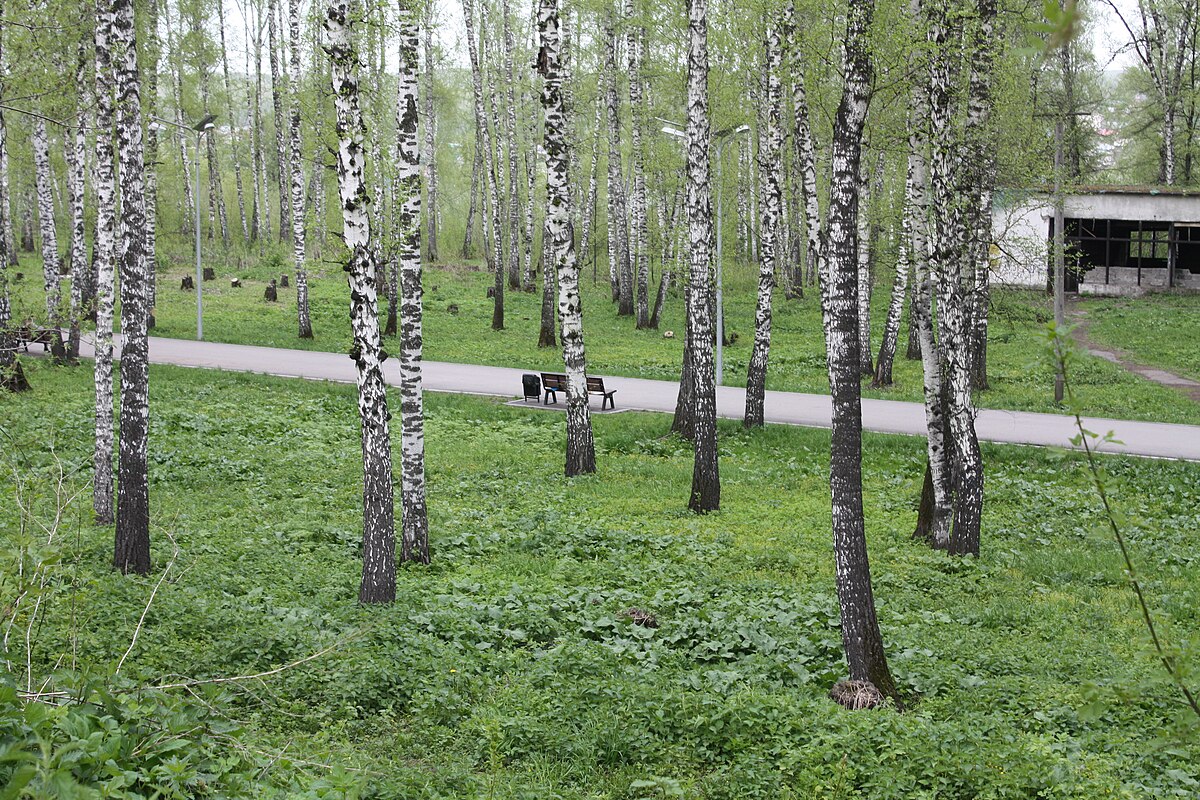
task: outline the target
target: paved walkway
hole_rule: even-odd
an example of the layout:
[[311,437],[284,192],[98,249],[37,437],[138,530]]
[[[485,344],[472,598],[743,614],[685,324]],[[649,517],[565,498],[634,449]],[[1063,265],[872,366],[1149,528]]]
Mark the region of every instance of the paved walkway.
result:
[[[355,379],[354,363],[344,354],[260,347],[150,337],[150,358],[153,363],[352,383]],[[1088,429],[1102,434],[1112,431],[1121,444],[1105,444],[1101,450],[1140,456],[1200,461],[1200,426],[1090,418],[1084,420]],[[981,441],[1042,446],[1072,447],[1070,440],[1076,433],[1073,419],[1063,415],[980,409],[975,424]],[[424,361],[424,387],[430,391],[505,397],[519,397],[522,374],[532,370]],[[831,427],[831,400],[825,395],[767,391],[765,403],[766,422],[813,427]],[[606,386],[616,390],[617,409],[672,413],[675,406],[678,386],[676,382],[605,376]],[[870,431],[924,436],[926,430],[923,404],[909,402],[863,399],[863,427]],[[718,391],[718,415],[724,418],[742,419],[746,390],[722,386]],[[390,359],[386,366],[389,383],[399,384],[397,362]],[[82,355],[91,356],[90,341],[81,344]]]
[[1069,309],[1069,318],[1073,325],[1071,332],[1072,339],[1088,354],[1108,361],[1150,381],[1181,392],[1194,401],[1200,403],[1200,382],[1154,367],[1145,366],[1134,361],[1120,351],[1102,346],[1092,341],[1089,335],[1090,320],[1086,313],[1077,307]]

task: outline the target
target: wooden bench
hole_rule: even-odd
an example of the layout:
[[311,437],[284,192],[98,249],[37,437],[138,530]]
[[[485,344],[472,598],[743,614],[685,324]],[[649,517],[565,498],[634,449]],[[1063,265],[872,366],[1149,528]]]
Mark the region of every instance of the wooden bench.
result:
[[49,351],[53,338],[51,329],[41,328],[37,328],[30,326],[24,326],[16,329],[17,345],[22,347],[24,352],[28,352],[29,344],[41,344],[43,347],[43,352]]
[[[567,378],[566,374],[542,373],[540,376],[544,393],[543,404],[557,403],[557,391],[565,392],[567,388]],[[586,377],[587,393],[602,396],[602,410],[606,408],[615,408],[615,390],[607,390],[601,377]]]

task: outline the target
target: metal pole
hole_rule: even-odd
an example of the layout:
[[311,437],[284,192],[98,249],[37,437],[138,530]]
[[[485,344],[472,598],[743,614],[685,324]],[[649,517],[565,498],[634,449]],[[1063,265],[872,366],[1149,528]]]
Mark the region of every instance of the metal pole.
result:
[[[1054,219],[1054,315],[1056,335],[1062,336],[1065,326],[1065,259],[1064,248],[1065,236],[1064,203],[1061,181],[1061,172],[1063,156],[1063,122],[1060,116],[1056,121],[1055,130],[1054,185],[1055,198]],[[1054,398],[1056,404],[1062,403],[1064,395],[1064,379],[1062,362],[1060,358],[1056,363]]]
[[715,382],[717,386],[723,385],[723,307],[722,262],[722,159],[724,140],[717,144],[717,206],[716,239],[716,355]]
[[204,132],[202,131],[197,134],[196,155],[195,165],[196,173],[194,201],[195,243],[195,253],[196,261],[195,282],[197,313],[197,331],[196,336],[198,341],[203,341],[203,311],[202,288],[201,245],[200,201],[200,145]]

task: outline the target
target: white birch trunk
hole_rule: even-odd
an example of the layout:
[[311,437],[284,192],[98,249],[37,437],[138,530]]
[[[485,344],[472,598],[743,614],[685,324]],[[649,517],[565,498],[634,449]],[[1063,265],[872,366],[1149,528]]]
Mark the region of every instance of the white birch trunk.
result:
[[399,192],[396,201],[400,204],[398,236],[401,271],[401,326],[400,359],[401,387],[402,560],[429,563],[428,526],[425,490],[423,392],[422,382],[421,179],[418,138],[418,28],[415,12],[402,0],[399,21],[399,44],[400,66],[398,111],[397,164]]
[[332,84],[336,113],[338,183],[344,229],[342,237],[349,252],[347,265],[353,343],[350,355],[356,363],[364,474],[363,505],[363,571],[359,597],[361,603],[387,603],[395,599],[395,557],[394,504],[388,405],[382,371],[375,274],[369,218],[370,204],[365,179],[365,130],[359,101],[358,54],[353,41],[354,9],[350,0],[333,0],[325,14],[326,50],[332,63]]
[[42,239],[43,270],[45,303],[47,323],[52,330],[51,350],[56,363],[64,363],[66,356],[61,331],[62,325],[61,270],[54,214],[54,203],[49,151],[49,142],[45,119],[39,116],[34,118],[31,141],[33,151],[38,212]]
[[712,212],[709,173],[710,130],[708,84],[708,51],[707,0],[690,0],[688,11],[688,52],[686,148],[687,154],[687,197],[690,285],[688,296],[688,345],[692,363],[691,384],[695,447],[695,456],[689,508],[698,514],[720,509],[720,483],[716,433],[716,394],[715,387],[713,297],[711,282],[712,236]]
[[301,74],[299,50],[300,34],[300,0],[289,0],[289,32],[291,53],[289,82],[289,95],[290,105],[289,122],[293,259],[295,268],[298,333],[299,338],[311,339],[313,335],[309,305],[305,242],[304,183],[300,121],[299,94],[301,83]]
[[889,671],[875,609],[866,542],[861,469],[861,404],[858,350],[857,267],[857,211],[862,131],[867,112],[871,75],[867,39],[873,8],[871,0],[850,0],[844,54],[845,86],[835,119],[831,156],[831,179],[828,226],[828,273],[822,288],[830,317],[827,352],[833,411],[831,436],[830,481],[836,585],[840,610],[842,639],[851,680],[871,683],[884,697],[895,697],[896,688]]
[[779,73],[781,68],[780,37],[778,28],[771,26],[767,31],[764,45],[766,90],[764,100],[765,116],[761,142],[762,214],[759,279],[755,318],[755,337],[748,369],[744,423],[747,428],[763,426],[764,420],[765,385],[770,351],[772,316],[771,301],[776,278],[776,240],[781,216],[782,194],[780,169],[781,165],[782,136],[780,100],[781,88]]
[[94,418],[93,505],[97,525],[107,525],[114,522],[113,429],[113,338],[116,214],[116,194],[113,139],[114,127],[114,108],[111,40],[113,21],[112,0],[96,0],[96,22],[94,50],[96,115],[95,150],[95,186],[97,209],[95,252],[96,262],[96,321],[94,371],[95,405]]
[[120,162],[121,236],[119,252],[122,346],[120,365],[121,389],[116,531],[114,549],[114,566],[122,572],[148,573],[150,569],[148,458],[149,411],[148,360],[148,283],[151,276],[145,248],[144,156],[134,0],[115,0],[113,32],[117,89],[117,154]]
[[569,477],[596,471],[595,450],[588,400],[581,297],[578,284],[579,272],[571,232],[571,203],[567,129],[568,125],[562,94],[561,34],[556,0],[541,0],[538,19],[540,50],[537,61],[538,72],[543,77],[542,102],[544,113],[544,146],[547,176],[547,229],[551,241],[546,249],[546,271],[554,269],[558,277],[558,299],[564,366],[567,377],[567,425],[565,474]]

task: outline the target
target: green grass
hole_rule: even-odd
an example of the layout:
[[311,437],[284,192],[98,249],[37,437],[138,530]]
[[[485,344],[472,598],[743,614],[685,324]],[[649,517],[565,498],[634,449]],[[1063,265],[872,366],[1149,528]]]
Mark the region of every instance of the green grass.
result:
[[1195,380],[1200,380],[1200,294],[1154,294],[1138,298],[1104,299],[1088,299],[1082,303],[1090,321],[1089,335],[1096,342],[1123,352],[1138,363],[1160,367]]
[[[295,287],[280,291],[280,303],[270,305],[262,297],[266,281],[292,269],[284,252],[268,249],[264,255],[244,253],[221,260],[209,253],[208,262],[216,265],[218,281],[205,283],[205,338],[214,341],[329,351],[349,351],[348,290],[340,266],[321,260],[311,282],[312,341],[296,338]],[[426,271],[424,350],[426,359],[561,371],[561,351],[536,348],[540,317],[540,294],[507,293],[505,331],[490,330],[492,302],[485,297],[492,276],[471,265],[441,266]],[[981,407],[1061,413],[1052,401],[1053,373],[1045,356],[1044,329],[1052,314],[1048,297],[1031,292],[995,290],[990,324],[989,365],[991,388],[976,397]],[[682,359],[684,310],[682,295],[669,298],[660,331],[635,331],[632,319],[617,317],[605,282],[592,282],[590,267],[585,267],[583,285],[585,333],[590,373],[677,380]],[[1085,356],[1080,358],[1074,380],[1082,391],[1085,413],[1092,416],[1200,424],[1200,405],[1177,392],[1148,381],[1102,359]],[[828,393],[819,305],[814,291],[803,300],[788,302],[776,295],[768,389]],[[743,386],[752,344],[757,269],[749,264],[729,264],[726,271],[726,326],[740,337],[726,352],[726,384]],[[180,291],[180,278],[195,271],[189,250],[163,245],[155,334],[188,339],[195,336],[195,293]],[[909,401],[921,401],[921,364],[902,358],[907,328],[902,328],[901,352],[895,363],[895,387],[871,391],[864,382],[864,396]],[[873,348],[878,349],[890,288],[881,281],[874,291]],[[42,301],[39,279],[23,283],[18,300],[35,313]],[[1182,336],[1173,345],[1178,352],[1197,353],[1196,338]],[[1136,328],[1144,314],[1140,299],[1128,310]],[[230,276],[241,277],[245,288],[230,289]],[[24,262],[27,275],[35,272],[32,262]],[[675,332],[674,339],[662,338],[667,330]]]
[[[304,657],[353,633],[359,638],[321,658],[267,679],[198,695],[206,705],[177,712],[187,733],[171,767],[189,775],[204,737],[221,737],[220,764],[248,782],[223,796],[431,798],[1013,798],[1192,797],[1200,786],[1200,737],[1179,727],[1185,710],[1154,660],[1079,456],[1053,450],[984,446],[988,474],[982,558],[961,560],[930,551],[910,538],[924,457],[919,439],[876,435],[865,437],[865,508],[879,612],[893,671],[915,701],[909,711],[846,712],[825,697],[843,673],[829,543],[828,432],[780,427],[746,433],[735,423],[721,424],[723,509],[700,518],[684,511],[692,464],[686,444],[664,436],[667,417],[629,413],[595,418],[599,473],[570,482],[561,476],[563,416],[466,397],[430,396],[427,407],[432,566],[400,569],[397,603],[387,608],[358,608],[361,467],[354,391],[351,387],[154,366],[152,373],[151,475],[156,568],[170,561],[172,534],[181,552],[155,599],[118,686],[136,686],[179,674],[196,677],[253,673]],[[159,577],[123,577],[110,572],[112,530],[89,525],[91,373],[29,361],[34,393],[0,397],[4,461],[20,471],[39,520],[47,521],[58,461],[81,494],[68,508],[57,545],[34,553],[59,557],[32,654],[36,674],[47,674],[60,657],[102,680],[120,657]],[[1156,611],[1194,673],[1200,636],[1199,465],[1109,457],[1108,478]],[[0,555],[8,568],[24,538],[45,539],[20,523],[8,469],[0,478]],[[104,759],[86,733],[59,727],[58,737],[76,736],[75,765]],[[657,615],[658,629],[635,627],[623,612],[634,606]],[[144,756],[132,748],[112,763],[136,775]],[[160,749],[164,738],[153,715],[140,723]],[[24,648],[19,634],[11,644],[24,685]],[[0,582],[0,610],[10,604],[12,582]],[[0,713],[0,748],[12,720]]]

